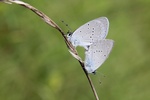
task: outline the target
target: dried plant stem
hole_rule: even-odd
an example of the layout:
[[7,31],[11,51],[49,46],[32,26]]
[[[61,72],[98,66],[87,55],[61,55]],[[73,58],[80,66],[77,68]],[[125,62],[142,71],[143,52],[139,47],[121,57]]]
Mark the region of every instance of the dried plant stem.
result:
[[77,51],[76,50],[68,40],[66,36],[60,27],[52,20],[42,12],[37,9],[29,4],[18,0],[0,0],[1,1],[9,4],[14,3],[25,7],[26,8],[31,10],[36,14],[42,19],[45,21],[43,22],[45,22],[52,27],[56,29],[60,32],[63,37],[68,48],[70,53],[72,54],[72,56],[78,60],[86,76],[88,80],[92,90],[96,99],[97,100],[99,100],[99,98],[96,91],[94,86],[89,75],[86,70],[85,70],[83,61],[82,60],[78,55]]
[[97,100],[99,100],[99,98],[96,91],[91,79],[89,75],[85,69],[84,67],[84,63],[83,63],[79,61],[80,65],[81,65],[84,72],[88,80],[94,95],[96,99]]

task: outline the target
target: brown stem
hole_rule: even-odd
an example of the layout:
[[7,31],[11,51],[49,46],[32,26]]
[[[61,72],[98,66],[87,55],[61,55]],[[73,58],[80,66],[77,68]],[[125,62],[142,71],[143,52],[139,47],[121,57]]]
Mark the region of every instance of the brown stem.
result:
[[68,40],[66,36],[60,27],[52,20],[42,12],[37,9],[29,4],[26,3],[21,1],[15,0],[0,0],[0,1],[11,4],[12,3],[13,3],[23,6],[28,9],[29,9],[39,16],[40,18],[44,20],[44,22],[45,22],[49,25],[58,30],[62,35],[68,48],[70,52],[73,56],[74,57],[78,60],[87,78],[93,92],[96,99],[97,100],[99,100],[97,93],[93,84],[89,75],[86,70],[85,70],[83,61],[81,59],[78,55],[77,51],[76,50]]

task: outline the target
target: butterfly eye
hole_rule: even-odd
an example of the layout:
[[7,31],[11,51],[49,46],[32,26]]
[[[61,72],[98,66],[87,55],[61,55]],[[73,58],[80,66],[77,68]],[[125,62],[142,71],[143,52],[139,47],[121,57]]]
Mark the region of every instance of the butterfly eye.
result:
[[96,75],[96,71],[91,72],[95,75]]
[[67,33],[68,36],[71,36],[73,33],[69,31]]
[[71,39],[72,33],[70,32],[66,32],[68,33],[67,36],[70,40]]
[[68,36],[71,36],[72,34],[73,33],[69,33]]

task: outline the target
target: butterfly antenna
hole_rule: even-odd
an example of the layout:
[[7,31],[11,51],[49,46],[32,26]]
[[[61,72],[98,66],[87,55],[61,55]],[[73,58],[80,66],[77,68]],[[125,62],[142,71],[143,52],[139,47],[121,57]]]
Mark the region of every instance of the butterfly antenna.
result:
[[67,33],[72,33],[72,31],[68,24],[66,23],[62,20],[62,23],[66,25],[65,26],[69,29]]
[[99,82],[100,86],[102,83],[102,81],[100,79]]
[[[104,74],[97,71],[96,71],[92,74],[96,75],[97,74],[101,74],[101,77],[102,75],[104,79],[106,76]],[[99,76],[99,80],[98,78],[99,82],[100,86],[102,83],[101,79],[100,78]]]

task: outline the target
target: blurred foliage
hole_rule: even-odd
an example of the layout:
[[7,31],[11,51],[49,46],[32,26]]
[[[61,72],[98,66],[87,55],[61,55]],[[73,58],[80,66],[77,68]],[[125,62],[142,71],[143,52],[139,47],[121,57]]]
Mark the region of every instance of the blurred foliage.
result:
[[[93,100],[95,99],[87,80],[79,64],[69,53],[63,39],[58,31],[50,27],[32,12],[20,6],[14,4],[12,5],[0,3],[0,100]],[[99,68],[97,75],[91,75],[93,81],[99,96],[101,100],[150,100],[150,79],[149,81],[150,73],[150,36],[149,32],[150,20],[150,0],[93,0],[89,1],[85,0],[68,0],[64,1],[60,0],[49,0],[51,1],[44,0],[40,1],[30,0],[23,0],[29,3],[45,13],[51,18],[67,33],[68,29],[61,21],[62,20],[69,24],[69,25],[73,31],[86,22],[101,16],[107,16],[110,22],[110,28],[108,38],[113,39],[115,42],[114,48],[106,62]],[[99,74],[98,73],[102,73],[107,76],[104,79],[103,75]],[[98,84],[101,79],[102,85]]]

